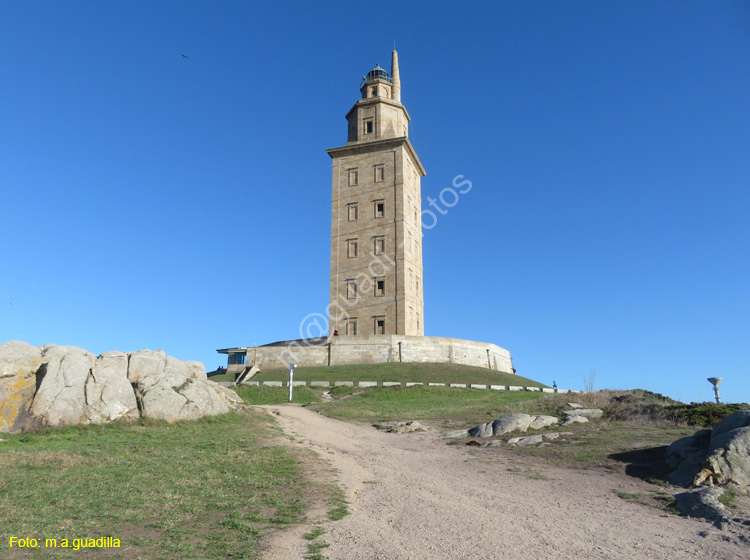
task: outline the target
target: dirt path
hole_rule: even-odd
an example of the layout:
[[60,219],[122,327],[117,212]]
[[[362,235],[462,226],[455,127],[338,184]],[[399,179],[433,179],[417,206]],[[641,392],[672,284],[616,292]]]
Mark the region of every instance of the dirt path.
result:
[[[329,560],[486,560],[597,559],[750,559],[750,546],[702,521],[683,518],[619,498],[614,492],[646,493],[655,487],[623,475],[559,468],[522,462],[501,447],[483,449],[447,445],[435,429],[426,433],[388,434],[367,426],[355,425],[330,419],[297,405],[263,406],[275,415],[283,430],[317,452],[340,471],[340,482],[349,496],[351,514],[340,521],[322,523],[327,532],[322,538],[331,545],[323,553]],[[301,537],[311,526],[299,526],[274,537],[266,560],[298,560],[304,557],[306,543]]]

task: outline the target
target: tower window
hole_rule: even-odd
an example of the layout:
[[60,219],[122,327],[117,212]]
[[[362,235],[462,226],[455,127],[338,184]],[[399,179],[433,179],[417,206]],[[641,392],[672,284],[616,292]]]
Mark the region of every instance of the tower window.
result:
[[378,236],[374,238],[374,255],[380,255],[385,253],[385,236]]
[[379,335],[385,334],[385,316],[379,316],[374,318],[374,334]]
[[358,255],[358,241],[355,239],[347,240],[347,258],[356,258]]
[[354,168],[356,169],[349,169],[348,172],[348,185],[351,186],[357,186],[358,184],[358,169]]
[[347,204],[348,212],[348,221],[357,221],[358,219],[358,205],[357,203]]
[[364,128],[365,134],[371,134],[373,131],[373,119],[366,119],[364,122]]
[[385,295],[385,278],[375,278],[374,281],[375,287],[375,291],[374,295],[377,297],[381,297]]
[[357,318],[351,318],[346,321],[345,326],[345,335],[357,335]]
[[374,168],[374,180],[376,183],[379,182],[383,182],[384,180],[384,165],[375,165]]
[[346,281],[347,293],[347,299],[356,299],[357,295],[357,287],[356,280],[352,279]]
[[385,216],[385,204],[384,200],[375,200],[374,203],[374,218],[381,218]]
[[378,92],[378,90],[377,86],[375,86],[370,89],[372,97],[377,96]]

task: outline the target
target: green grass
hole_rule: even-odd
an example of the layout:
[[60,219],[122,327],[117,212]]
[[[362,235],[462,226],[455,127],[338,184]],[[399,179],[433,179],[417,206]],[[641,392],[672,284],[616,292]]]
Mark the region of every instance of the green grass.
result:
[[737,493],[730,489],[726,489],[718,499],[720,503],[722,503],[725,507],[730,508],[735,507],[738,497]]
[[[158,422],[80,426],[21,436],[2,436],[7,440],[0,448],[0,525],[3,529],[0,554],[3,559],[98,558],[106,553],[107,558],[257,558],[259,541],[268,530],[299,522],[310,500],[319,498],[320,490],[307,481],[300,459],[284,448],[265,443],[277,434],[263,414],[231,414],[171,424]],[[59,539],[113,537],[119,539],[122,547],[105,550],[45,549],[8,549],[10,536]]]
[[708,402],[706,403],[676,404],[665,407],[664,412],[665,416],[677,422],[684,422],[690,425],[708,428],[712,427],[721,420],[733,413],[741,409],[748,408],[748,403],[722,404]]
[[319,552],[322,550],[330,546],[329,544],[324,541],[315,541],[307,544],[307,553],[304,557],[304,560],[325,560],[325,557]]
[[573,432],[572,436],[550,441],[550,445],[543,448],[530,447],[518,447],[515,452],[543,459],[562,466],[599,467],[621,471],[628,465],[635,466],[644,465],[644,477],[657,475],[662,473],[645,473],[649,464],[655,465],[663,462],[664,449],[675,440],[693,433],[694,428],[666,423],[636,424],[626,422],[604,421],[598,422],[594,420],[588,424],[573,424],[560,429],[569,432]]
[[[278,404],[288,402],[288,397],[289,391],[287,387],[245,386],[231,387],[241,397],[245,403],[255,405]],[[305,387],[293,387],[293,403],[306,404],[319,401],[322,390]]]
[[331,521],[337,521],[349,514],[348,503],[342,490],[337,486],[331,490],[328,500],[328,504],[331,509],[328,511],[328,516]]
[[331,545],[322,540],[317,539],[327,532],[321,526],[317,526],[311,531],[303,536],[304,539],[310,541],[308,545],[304,560],[325,560],[325,558],[320,551]]
[[320,526],[316,526],[312,531],[304,535],[303,538],[310,541],[315,540],[319,537],[326,533],[326,530]]
[[618,491],[616,493],[619,498],[626,500],[636,500],[641,498],[643,494],[639,493],[630,493]]
[[226,373],[214,375],[207,378],[210,380],[216,382],[234,382],[236,377],[236,373],[232,373],[224,372]]
[[[548,387],[543,384],[523,377],[484,368],[450,363],[397,363],[364,364],[354,365],[297,367],[294,371],[294,380],[299,381],[378,381],[419,382],[492,384],[537,387]],[[253,377],[251,381],[288,381],[289,374],[287,369],[272,369],[260,372]]]
[[414,386],[409,388],[403,387],[391,387],[371,389],[345,399],[315,403],[309,406],[314,409],[328,416],[344,420],[354,420],[372,422],[399,420],[447,420],[464,424],[480,423],[497,418],[528,401],[535,401],[542,397],[543,393],[529,392],[515,392],[439,387]]

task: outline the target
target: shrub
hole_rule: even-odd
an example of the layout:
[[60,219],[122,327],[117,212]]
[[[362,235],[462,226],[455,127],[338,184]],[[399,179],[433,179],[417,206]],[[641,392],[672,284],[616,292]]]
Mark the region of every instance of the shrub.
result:
[[668,406],[664,409],[664,415],[666,419],[678,422],[682,422],[692,425],[710,428],[724,418],[741,409],[750,407],[747,403],[720,404],[710,403],[701,403],[679,404]]

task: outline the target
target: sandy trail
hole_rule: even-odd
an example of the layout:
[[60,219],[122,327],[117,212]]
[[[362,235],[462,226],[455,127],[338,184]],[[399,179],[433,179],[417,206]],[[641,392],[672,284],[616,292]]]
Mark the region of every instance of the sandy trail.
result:
[[[322,523],[327,532],[322,538],[331,545],[323,553],[329,560],[345,560],[552,559],[750,559],[750,548],[704,521],[683,518],[619,498],[614,492],[647,493],[655,487],[624,475],[551,467],[522,461],[500,447],[482,449],[447,445],[435,429],[426,433],[388,434],[369,427],[332,420],[298,405],[263,406],[274,414],[283,430],[316,451],[340,471],[340,481],[350,500],[350,515],[339,521]],[[300,526],[274,536],[266,560],[302,560],[306,549],[301,537],[311,526]],[[546,478],[540,480],[513,473],[508,468],[524,471],[530,468]]]

